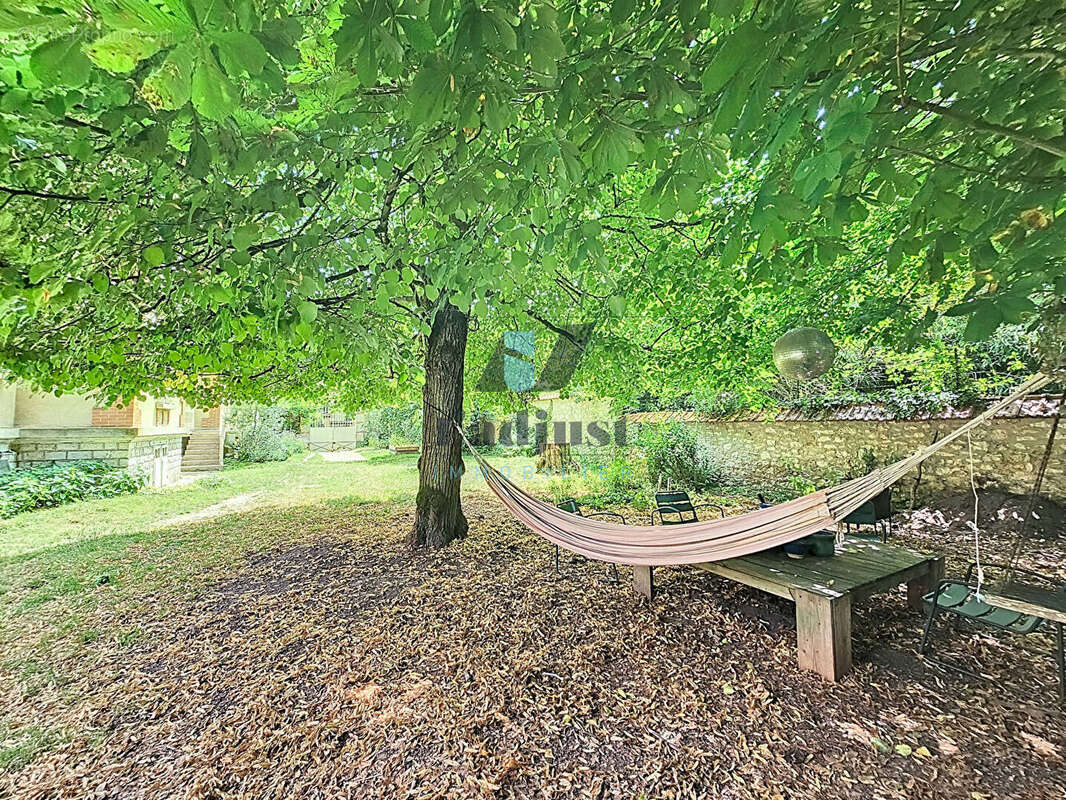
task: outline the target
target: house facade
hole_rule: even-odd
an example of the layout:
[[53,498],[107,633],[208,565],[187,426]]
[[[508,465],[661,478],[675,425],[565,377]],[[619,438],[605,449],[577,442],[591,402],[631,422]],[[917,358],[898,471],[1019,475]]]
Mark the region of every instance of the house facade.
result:
[[147,473],[151,486],[164,486],[175,482],[183,471],[203,471],[221,468],[223,453],[224,417],[222,408],[196,409],[180,398],[166,397],[148,397],[125,404],[106,406],[86,395],[65,395],[60,397],[36,392],[21,384],[0,382],[0,468],[23,468],[68,461],[97,460],[116,466]]

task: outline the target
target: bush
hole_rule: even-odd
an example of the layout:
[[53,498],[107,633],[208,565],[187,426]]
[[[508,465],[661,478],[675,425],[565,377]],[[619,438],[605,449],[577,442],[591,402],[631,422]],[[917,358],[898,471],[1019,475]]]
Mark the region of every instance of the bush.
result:
[[724,477],[708,448],[698,438],[692,428],[682,423],[674,423],[666,426],[648,426],[641,430],[638,441],[644,447],[648,478],[653,486],[663,485],[668,481],[674,486],[701,491],[722,483]]
[[592,508],[603,508],[616,505],[633,505],[639,507],[645,505],[651,491],[645,479],[645,472],[640,454],[634,449],[616,447],[590,449],[576,454],[577,467],[576,474],[585,478],[586,492],[581,501]]
[[115,496],[137,492],[147,484],[147,475],[140,473],[134,474],[98,461],[77,461],[5,472],[0,474],[0,518],[8,518],[30,510],[57,506],[83,499]]
[[376,446],[390,446],[400,444],[421,444],[422,432],[422,409],[421,404],[412,403],[404,406],[379,408],[367,413],[366,428],[370,444]]
[[232,448],[232,459],[243,463],[256,463],[285,460],[292,455],[305,449],[305,445],[286,429],[287,420],[285,408],[254,405],[237,407],[230,415],[230,423],[234,431],[234,440]]

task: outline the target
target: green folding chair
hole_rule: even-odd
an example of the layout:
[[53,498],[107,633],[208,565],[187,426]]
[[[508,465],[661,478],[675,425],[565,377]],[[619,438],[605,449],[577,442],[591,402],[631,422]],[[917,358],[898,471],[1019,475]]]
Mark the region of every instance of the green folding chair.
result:
[[[935,589],[923,597],[928,610],[919,652],[925,654],[934,618],[941,612],[946,612],[954,615],[954,630],[959,630],[961,622],[965,620],[1020,635],[1028,635],[1038,630],[1044,620],[1040,617],[990,605],[978,596],[974,582],[974,576],[977,564],[972,562],[967,571],[965,582],[947,579],[940,581]],[[1066,702],[1066,655],[1064,651],[1063,623],[1055,622],[1056,632],[1056,659],[1058,668],[1060,701]],[[982,569],[1001,570],[1045,583],[1058,592],[1066,593],[1066,585],[1045,575],[1001,564],[983,564]]]
[[861,534],[862,526],[871,526],[880,537],[882,542],[887,542],[892,530],[892,509],[891,505],[892,489],[888,487],[878,495],[860,506],[840,521],[845,527],[845,533],[851,536],[854,525],[856,534]]
[[[586,514],[582,512],[578,503],[575,498],[567,498],[557,505],[558,508],[569,513],[588,518],[605,517],[616,518],[623,525],[627,524],[625,518],[621,514],[613,512],[595,512]],[[559,572],[560,554],[560,547],[556,543],[554,558],[555,571]],[[619,576],[617,568],[617,564],[612,563],[611,565],[613,572],[613,583],[617,585],[619,582]],[[584,560],[589,560],[579,554],[574,555]]]
[[721,518],[725,518],[725,511],[723,507],[711,503],[693,504],[686,491],[661,491],[654,494],[656,507],[651,513],[651,524],[655,525],[656,514],[659,518],[659,525],[671,525],[699,521],[697,510],[703,508],[712,508],[718,511]]

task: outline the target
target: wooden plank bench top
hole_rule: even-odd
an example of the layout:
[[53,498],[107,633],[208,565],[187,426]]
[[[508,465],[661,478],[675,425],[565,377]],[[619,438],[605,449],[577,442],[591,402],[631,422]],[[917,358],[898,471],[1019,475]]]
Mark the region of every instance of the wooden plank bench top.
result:
[[[943,556],[924,554],[907,547],[847,536],[835,556],[792,559],[780,551],[767,551],[725,561],[696,564],[697,568],[795,602],[796,608],[798,661],[801,668],[817,672],[828,680],[837,680],[851,669],[851,609],[854,604],[906,582],[909,604],[920,612],[922,596],[934,588],[943,575]],[[650,598],[652,591],[651,568],[634,567],[634,589]]]
[[794,599],[795,590],[802,590],[832,598],[850,594],[854,601],[860,602],[875,594],[906,582],[911,578],[927,571],[929,561],[937,558],[906,547],[854,537],[846,537],[835,556],[792,559],[782,552],[769,551],[720,562],[695,564],[698,569],[717,574],[786,599]]

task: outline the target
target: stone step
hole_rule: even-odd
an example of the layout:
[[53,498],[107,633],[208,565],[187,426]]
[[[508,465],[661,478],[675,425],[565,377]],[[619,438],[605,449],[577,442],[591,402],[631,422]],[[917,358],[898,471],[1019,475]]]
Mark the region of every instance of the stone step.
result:
[[221,471],[221,465],[216,464],[214,465],[203,465],[189,466],[183,465],[182,470],[185,472],[204,472]]

